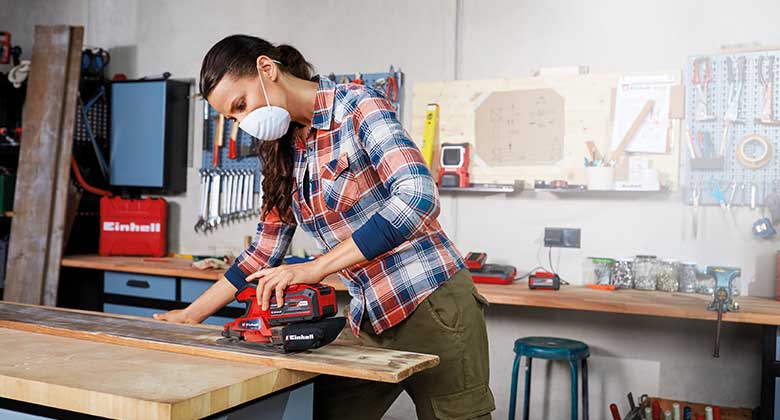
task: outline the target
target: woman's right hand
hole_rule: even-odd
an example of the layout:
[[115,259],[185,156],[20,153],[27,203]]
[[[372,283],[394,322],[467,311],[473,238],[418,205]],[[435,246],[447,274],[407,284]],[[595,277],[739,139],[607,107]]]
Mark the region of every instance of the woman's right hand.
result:
[[186,309],[176,309],[178,310],[173,310],[163,313],[157,313],[152,315],[155,320],[170,322],[174,323],[191,324],[198,324],[199,322],[195,319],[191,317]]

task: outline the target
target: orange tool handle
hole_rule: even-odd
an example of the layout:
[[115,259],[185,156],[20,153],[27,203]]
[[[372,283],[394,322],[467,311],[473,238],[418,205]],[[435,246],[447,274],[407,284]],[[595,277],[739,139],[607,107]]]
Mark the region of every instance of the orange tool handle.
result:
[[621,420],[620,414],[618,408],[616,404],[612,403],[609,407],[612,415],[613,420]]
[[223,142],[224,128],[224,123],[225,119],[223,114],[218,115],[215,131],[214,141],[213,148],[213,167],[219,167],[219,147],[221,147]]
[[238,135],[238,123],[234,121],[231,127],[229,142],[228,158],[232,160],[238,159],[237,158],[236,140]]

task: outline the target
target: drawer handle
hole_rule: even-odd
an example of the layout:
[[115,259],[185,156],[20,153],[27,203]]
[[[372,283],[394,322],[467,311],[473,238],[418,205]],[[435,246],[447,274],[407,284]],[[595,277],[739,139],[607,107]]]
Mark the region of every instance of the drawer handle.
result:
[[148,281],[136,280],[131,280],[133,279],[126,281],[126,285],[129,287],[142,288],[146,289],[150,288],[150,285]]

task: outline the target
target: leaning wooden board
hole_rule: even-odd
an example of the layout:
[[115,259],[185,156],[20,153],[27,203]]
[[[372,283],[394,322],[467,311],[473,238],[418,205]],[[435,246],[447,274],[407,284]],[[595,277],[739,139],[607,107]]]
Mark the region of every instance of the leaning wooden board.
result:
[[23,120],[24,140],[21,144],[11,234],[15,239],[9,245],[5,299],[25,303],[55,305],[65,229],[67,194],[70,178],[71,151],[80,73],[83,27],[59,26],[36,26],[31,68]]
[[0,397],[108,418],[177,420],[202,418],[229,409],[313,378],[317,374],[251,364],[118,345],[0,328],[0,383]]
[[221,337],[219,328],[197,325],[174,324],[141,318],[10,303],[0,302],[0,327],[66,337],[77,338],[219,359],[258,364],[309,372],[385,382],[397,383],[417,372],[438,365],[438,356],[365,347],[336,342],[319,349],[293,354],[277,353],[255,347],[230,345],[217,342]]

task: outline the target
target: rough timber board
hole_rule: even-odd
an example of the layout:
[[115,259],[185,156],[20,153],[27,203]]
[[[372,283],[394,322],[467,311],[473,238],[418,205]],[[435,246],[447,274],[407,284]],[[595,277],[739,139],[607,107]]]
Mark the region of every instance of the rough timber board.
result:
[[11,235],[14,239],[9,247],[6,289],[4,293],[5,300],[27,303],[55,305],[64,229],[66,197],[70,176],[71,147],[80,68],[83,27],[60,26],[36,26],[23,124],[24,140],[21,145]]
[[315,350],[292,354],[282,354],[251,347],[228,346],[217,342],[220,337],[220,329],[197,325],[174,324],[133,317],[114,316],[95,312],[76,311],[30,305],[24,305],[0,302],[0,327],[131,346],[249,363],[253,363],[314,373],[356,378],[376,381],[397,383],[417,372],[438,365],[438,356],[388,350],[336,343]]
[[0,328],[0,362],[0,396],[16,400],[87,414],[111,418],[136,419],[197,419],[231,408],[305,381],[317,375],[310,373],[140,348]]

